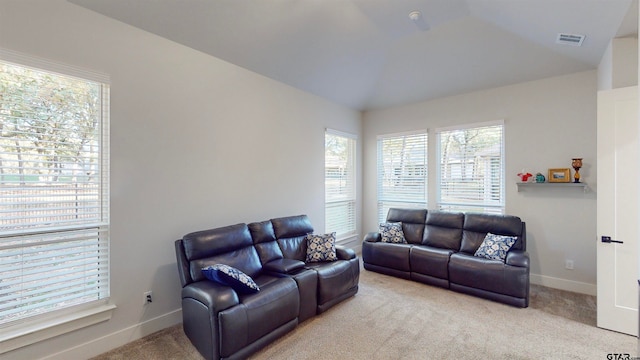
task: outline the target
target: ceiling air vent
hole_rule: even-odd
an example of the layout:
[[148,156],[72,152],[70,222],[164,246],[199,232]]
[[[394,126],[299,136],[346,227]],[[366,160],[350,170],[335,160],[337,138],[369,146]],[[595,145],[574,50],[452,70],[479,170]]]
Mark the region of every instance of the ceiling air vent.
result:
[[585,38],[585,35],[559,33],[557,38],[556,41],[557,44],[561,44],[573,46],[581,46]]

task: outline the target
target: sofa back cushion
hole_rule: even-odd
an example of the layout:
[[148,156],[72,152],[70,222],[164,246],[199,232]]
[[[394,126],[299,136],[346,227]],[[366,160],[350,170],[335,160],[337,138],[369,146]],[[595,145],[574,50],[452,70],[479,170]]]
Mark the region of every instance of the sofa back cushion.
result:
[[262,222],[255,222],[248,225],[249,230],[253,239],[253,242],[262,264],[265,264],[271,261],[281,259],[283,258],[283,254],[276,240],[275,233],[271,221],[264,221]]
[[464,220],[462,240],[460,251],[473,255],[483,241],[487,233],[499,235],[513,236],[517,237],[516,243],[510,249],[526,250],[526,245],[525,241],[524,224],[519,217],[508,215],[472,214],[466,214]]
[[275,236],[284,257],[284,258],[297,260],[305,262],[306,258],[307,247],[306,240],[306,235],[313,233],[313,228],[309,219],[306,215],[300,215],[298,216],[294,216],[278,218],[271,220]]
[[388,212],[386,221],[390,223],[401,222],[402,224],[405,240],[411,244],[418,244],[422,243],[425,224],[425,220],[427,213],[427,209],[408,209],[390,208]]
[[238,224],[229,226],[213,229],[189,233],[183,237],[183,244],[186,258],[189,263],[189,269],[191,277],[193,281],[198,281],[206,279],[200,270],[205,267],[220,263],[234,267],[252,277],[259,273],[262,267],[256,250],[254,247],[250,232],[246,224]]
[[427,214],[422,244],[434,247],[459,251],[462,239],[462,231],[464,220],[464,214],[460,213],[438,211],[434,210],[430,210]]

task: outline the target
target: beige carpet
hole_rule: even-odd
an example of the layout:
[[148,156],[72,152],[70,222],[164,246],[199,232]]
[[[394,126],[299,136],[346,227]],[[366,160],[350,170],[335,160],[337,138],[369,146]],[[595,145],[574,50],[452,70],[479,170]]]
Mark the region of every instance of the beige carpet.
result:
[[[530,308],[521,309],[434,287],[362,270],[359,293],[326,312],[303,323],[291,332],[252,356],[251,359],[454,359],[607,359],[608,353],[628,353],[636,357],[637,338],[597,328],[596,323],[595,297],[571,293],[532,285]],[[178,325],[161,331],[95,358],[95,360],[140,359],[201,359]]]

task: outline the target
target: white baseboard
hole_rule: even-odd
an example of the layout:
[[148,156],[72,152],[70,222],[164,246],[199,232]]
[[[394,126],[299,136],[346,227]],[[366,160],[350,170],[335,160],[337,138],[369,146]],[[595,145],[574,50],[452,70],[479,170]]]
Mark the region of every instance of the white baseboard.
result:
[[557,289],[573,292],[595,296],[597,295],[597,286],[594,284],[579,282],[558,278],[535,274],[530,274],[530,282],[533,284],[544,286]]
[[54,354],[42,358],[42,360],[88,359],[146,336],[158,331],[182,322],[182,310],[178,309],[162,315],[120,330],[115,332]]

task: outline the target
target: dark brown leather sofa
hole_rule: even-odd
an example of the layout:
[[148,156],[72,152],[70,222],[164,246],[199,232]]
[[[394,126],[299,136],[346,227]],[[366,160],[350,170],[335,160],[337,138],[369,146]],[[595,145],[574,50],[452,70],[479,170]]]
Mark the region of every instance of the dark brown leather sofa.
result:
[[[519,217],[504,215],[474,214],[454,213],[421,209],[390,209],[387,215],[387,222],[401,222],[407,244],[383,243],[379,232],[372,232],[366,235],[362,247],[362,257],[365,269],[402,278],[442,287],[519,307],[527,307],[529,303],[529,256],[526,250],[526,225]],[[504,262],[473,256],[489,232],[497,235],[516,236],[517,240],[508,253]]]
[[[305,263],[307,246],[305,236],[314,231],[307,216],[301,215],[248,224],[240,224],[190,233],[175,242],[177,262],[182,289],[182,304],[183,326],[186,335],[205,359],[243,359],[296,327],[298,323],[326,310],[343,300],[358,293],[359,260],[353,250],[336,245],[337,261]],[[231,266],[250,276],[261,289],[256,293],[243,293],[204,278],[201,269],[214,264],[223,264]]]

